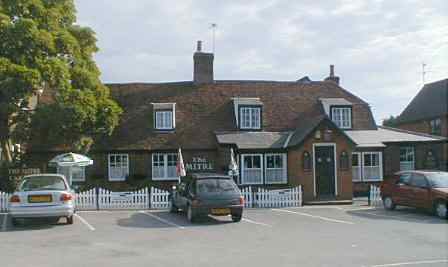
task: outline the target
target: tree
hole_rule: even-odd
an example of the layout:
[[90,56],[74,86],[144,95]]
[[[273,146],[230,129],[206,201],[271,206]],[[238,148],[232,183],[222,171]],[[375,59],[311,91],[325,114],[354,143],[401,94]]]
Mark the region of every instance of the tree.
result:
[[389,118],[383,120],[383,126],[394,127],[396,126],[397,117],[395,117],[391,115],[390,116]]
[[[76,25],[76,13],[73,0],[0,0],[0,141],[4,156],[7,161],[13,161],[10,149],[13,140],[25,143],[30,142],[49,145],[51,146],[65,144],[68,149],[88,149],[94,140],[106,135],[110,135],[118,123],[122,110],[110,97],[109,89],[102,84],[99,78],[100,72],[93,59],[93,54],[98,51],[94,32],[89,28]],[[43,91],[47,95],[51,95],[51,101],[41,104],[32,112],[28,109],[30,98]]]

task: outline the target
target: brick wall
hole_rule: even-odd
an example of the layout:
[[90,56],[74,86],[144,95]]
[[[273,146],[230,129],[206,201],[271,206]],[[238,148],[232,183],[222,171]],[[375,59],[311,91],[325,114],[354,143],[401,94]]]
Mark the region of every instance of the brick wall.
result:
[[[426,119],[428,120],[420,120],[412,122],[404,123],[397,125],[396,127],[401,129],[418,132],[429,134],[431,134],[431,128],[430,123],[431,119]],[[448,137],[448,115],[441,117],[441,135],[447,137]]]
[[[352,144],[339,132],[334,130],[331,139],[327,141],[315,139],[315,135],[313,132],[308,139],[304,142],[302,146],[292,149],[288,153],[288,177],[290,185],[303,185],[303,197],[305,201],[314,200],[314,188],[313,163],[313,144],[318,143],[336,143],[336,157],[335,162],[337,165],[337,187],[338,195],[335,199],[342,200],[352,200],[352,179],[351,166],[346,170],[341,170],[339,161],[341,153],[344,151],[349,155],[351,155],[353,148]],[[309,152],[311,157],[311,170],[304,170],[303,165],[303,155],[305,151]],[[322,125],[316,129],[322,132],[329,127],[326,125]],[[350,165],[350,159],[349,161],[349,167]]]

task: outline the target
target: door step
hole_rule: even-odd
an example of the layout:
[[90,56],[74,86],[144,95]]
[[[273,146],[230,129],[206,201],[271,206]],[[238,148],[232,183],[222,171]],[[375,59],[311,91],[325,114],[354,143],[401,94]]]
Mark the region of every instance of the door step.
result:
[[349,205],[353,204],[353,201],[351,200],[315,200],[313,201],[304,201],[304,205]]

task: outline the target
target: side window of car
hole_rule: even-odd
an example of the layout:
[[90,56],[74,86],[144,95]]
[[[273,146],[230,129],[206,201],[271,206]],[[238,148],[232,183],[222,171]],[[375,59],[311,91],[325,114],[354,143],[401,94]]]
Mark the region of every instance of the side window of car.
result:
[[411,173],[404,173],[402,174],[401,174],[399,179],[397,183],[397,184],[408,185],[409,185],[411,176]]
[[414,187],[425,188],[429,187],[428,186],[428,184],[424,175],[418,174],[413,174],[411,178],[410,185]]

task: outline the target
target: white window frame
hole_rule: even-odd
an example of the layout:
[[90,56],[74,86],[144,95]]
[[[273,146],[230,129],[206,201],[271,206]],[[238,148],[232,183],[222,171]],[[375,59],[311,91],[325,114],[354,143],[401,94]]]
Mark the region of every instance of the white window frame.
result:
[[[65,174],[63,170],[65,168],[72,168],[71,172],[72,178],[72,182],[85,182],[86,178],[85,167],[74,166],[70,167],[65,167],[57,166],[57,173],[59,174],[63,174],[65,177]],[[77,177],[73,176],[74,172],[73,173],[73,168],[78,168],[81,170],[80,174],[81,173],[80,177]],[[66,177],[67,181],[69,178],[70,177]]]
[[[415,168],[415,147],[413,146],[400,146],[399,161],[400,159],[400,171],[410,170],[414,170]],[[402,155],[401,153],[402,149],[406,150],[406,161],[402,161]],[[407,156],[409,152],[412,152],[412,160],[407,160]],[[403,165],[407,164],[406,165],[412,164],[411,168],[402,168]]]
[[174,111],[172,110],[155,110],[154,121],[155,119],[155,129],[160,130],[173,130],[174,128]]
[[[369,151],[365,152],[362,152],[362,158],[361,156],[362,162],[362,181],[368,182],[377,181],[382,181],[383,179],[383,171],[382,156],[382,152],[378,151]],[[376,155],[374,154],[378,155],[378,166],[365,166],[365,164],[364,160],[365,160],[364,156],[367,155]],[[372,169],[375,168],[379,168],[379,177],[376,179],[369,178],[371,179],[369,179],[365,177],[366,169],[368,168]]]
[[[268,153],[264,155],[265,177],[265,184],[286,184],[287,182],[287,154],[285,153]],[[282,168],[268,168],[268,157],[270,157],[271,156],[280,156],[282,161]],[[267,181],[268,177],[268,170],[281,170],[282,175],[281,180],[277,181]]]
[[[173,155],[177,156],[177,153],[168,153],[156,152],[158,153],[153,153],[151,154],[152,174],[152,180],[157,181],[166,181],[179,180],[179,176],[168,177],[168,167],[169,169],[168,162],[168,157],[169,155]],[[154,156],[156,155],[160,156],[161,154],[163,157],[163,173],[164,173],[163,177],[156,177],[155,174],[154,169],[155,171],[154,164]]]
[[352,159],[354,154],[355,155],[356,155],[358,159],[358,164],[357,169],[358,167],[357,174],[359,178],[360,179],[354,179],[355,176],[354,175],[353,176],[354,172],[353,160],[351,160],[352,176],[352,181],[355,182],[362,182],[363,179],[362,174],[362,153],[360,152],[353,152],[352,155]]
[[[351,129],[352,127],[352,108],[350,107],[345,107],[331,106],[331,114],[332,120],[339,128],[344,129]],[[347,118],[344,118],[344,112],[347,112]],[[336,116],[337,113],[337,118]]]
[[[127,154],[122,153],[119,153],[115,154],[108,154],[108,177],[109,181],[125,181],[127,176],[129,175],[129,155]],[[120,166],[121,170],[125,170],[124,175],[124,177],[111,177],[111,158],[113,157],[121,157],[121,164],[124,166]],[[125,158],[126,158],[126,166],[123,165],[122,162],[123,162],[122,159]],[[115,168],[119,168],[117,167],[112,167]]]
[[[264,159],[263,154],[241,154],[241,183],[242,185],[251,184],[251,185],[258,184],[263,184],[264,182]],[[249,169],[260,170],[261,176],[261,177],[260,181],[255,183],[251,182],[252,183],[247,183],[245,180],[245,171],[246,169],[244,165],[244,161],[245,157],[260,157],[260,168],[251,168]]]
[[[239,117],[240,129],[261,129],[261,113],[262,111],[260,106],[241,106],[243,107],[239,107]],[[248,113],[248,126],[245,125],[247,120],[245,118],[246,113],[245,115],[246,110]],[[257,118],[259,119],[254,119],[254,113],[256,109],[258,114]]]

